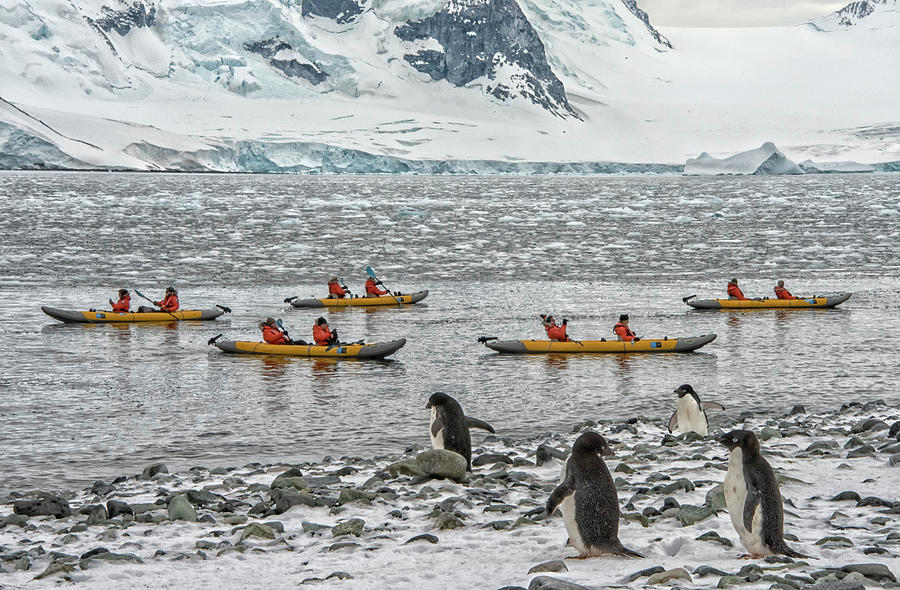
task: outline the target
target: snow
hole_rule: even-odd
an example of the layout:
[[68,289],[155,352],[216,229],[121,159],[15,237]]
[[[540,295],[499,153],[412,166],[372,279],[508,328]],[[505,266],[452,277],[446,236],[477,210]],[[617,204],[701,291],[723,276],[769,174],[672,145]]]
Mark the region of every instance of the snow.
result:
[[[297,3],[272,0],[175,0],[158,5],[155,27],[99,36],[84,18],[99,18],[101,0],[4,2],[0,15],[0,97],[38,118],[51,113],[54,123],[74,132],[75,143],[21,124],[22,117],[0,108],[0,121],[56,147],[57,152],[46,151],[47,163],[79,167],[167,168],[183,161],[215,170],[236,170],[248,160],[232,155],[240,143],[280,154],[276,164],[257,162],[252,170],[303,171],[315,157],[305,146],[326,146],[343,155],[361,154],[380,171],[441,171],[436,162],[473,161],[465,170],[529,172],[625,171],[629,168],[579,163],[633,163],[677,165],[698,153],[732,154],[763,140],[774,141],[793,160],[880,162],[900,161],[895,97],[900,89],[900,78],[891,75],[900,45],[894,4],[885,4],[856,25],[825,32],[823,26],[766,27],[742,29],[666,28],[673,50],[660,45],[624,4],[610,0],[521,0],[520,6],[544,43],[551,69],[564,83],[570,102],[582,120],[561,119],[524,100],[502,101],[487,94],[483,80],[460,89],[416,71],[402,58],[412,47],[392,34],[397,25],[426,17],[443,7],[443,0],[376,0],[352,23],[340,25],[321,18],[303,19]],[[318,86],[287,76],[244,47],[247,42],[277,38],[289,42],[291,59],[314,65],[329,76]],[[149,142],[168,155],[165,161],[138,161],[125,149]],[[0,148],[0,166],[11,166],[20,159]],[[518,90],[516,72],[506,71],[503,82]],[[79,141],[100,147],[100,151],[82,150]],[[829,109],[815,108],[827,95]],[[440,47],[431,39],[422,46]]]
[[769,175],[802,174],[805,173],[798,165],[790,160],[771,142],[767,142],[758,148],[739,153],[723,159],[717,159],[704,152],[697,157],[686,161],[683,174],[688,175]]
[[851,161],[827,162],[815,162],[811,160],[805,160],[798,165],[807,173],[870,173],[875,171],[874,167],[870,165]]

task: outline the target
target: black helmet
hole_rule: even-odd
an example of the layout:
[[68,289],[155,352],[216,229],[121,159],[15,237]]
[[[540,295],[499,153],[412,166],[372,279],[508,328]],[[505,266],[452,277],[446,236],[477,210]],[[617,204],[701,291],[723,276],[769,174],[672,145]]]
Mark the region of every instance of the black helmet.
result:
[[621,314],[619,317],[619,321],[628,321],[629,319],[629,315],[627,314]]

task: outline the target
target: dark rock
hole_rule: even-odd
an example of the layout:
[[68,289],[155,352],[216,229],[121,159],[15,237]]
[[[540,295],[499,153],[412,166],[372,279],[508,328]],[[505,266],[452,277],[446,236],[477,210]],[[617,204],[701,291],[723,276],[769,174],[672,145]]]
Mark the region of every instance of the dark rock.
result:
[[104,505],[92,505],[86,523],[88,525],[96,525],[105,524],[108,520],[108,514]]
[[351,22],[363,11],[363,2],[355,0],[304,0],[301,6],[301,13],[304,17],[315,16],[331,19],[340,24]]
[[403,544],[407,544],[419,541],[427,541],[428,543],[435,544],[439,542],[439,538],[434,535],[430,534],[421,534],[410,538]]
[[536,453],[536,465],[539,466],[552,459],[565,460],[566,454],[563,452],[547,445],[542,444],[538,446]]
[[30,517],[37,516],[51,515],[57,518],[63,518],[71,515],[71,510],[66,500],[59,496],[51,494],[46,494],[41,499],[35,500],[21,500],[13,502],[13,510],[15,514],[25,515]]
[[806,452],[825,451],[833,450],[839,448],[839,444],[835,441],[829,440],[823,440],[821,441],[817,441],[811,444],[806,448]]
[[861,574],[867,578],[879,582],[896,582],[897,580],[894,574],[886,565],[878,563],[871,563],[869,564],[855,564],[845,565],[841,567],[841,571],[849,573],[856,572]]
[[160,473],[167,474],[169,473],[166,465],[161,463],[156,463],[145,467],[142,473],[145,477],[151,478]]
[[115,486],[110,484],[106,484],[105,482],[99,480],[95,481],[91,489],[92,494],[100,496],[104,496],[115,490]]
[[536,573],[559,573],[568,571],[566,564],[561,560],[554,560],[546,562],[531,567],[526,574],[529,575]]
[[865,445],[865,442],[857,436],[851,436],[848,440],[844,445],[844,449],[850,449],[858,447]]
[[284,49],[302,52],[296,49],[287,42],[274,38],[264,40],[245,43],[244,48],[249,51],[256,53],[269,60],[270,65],[290,77],[304,79],[314,85],[318,85],[328,78],[328,74],[323,71],[314,63],[302,63],[296,59],[282,60],[273,57]]
[[787,415],[790,416],[807,413],[806,412],[805,408],[802,404],[798,404],[793,406]]
[[649,577],[655,574],[665,571],[665,568],[658,566],[654,566],[652,567],[635,572],[626,577],[624,583],[628,584],[642,577]]
[[647,582],[648,585],[652,585],[665,584],[674,580],[685,580],[689,583],[691,583],[692,579],[689,573],[683,568],[674,568],[676,569],[667,570],[651,575]]
[[877,497],[871,496],[860,499],[857,503],[857,506],[870,506],[885,507],[889,508],[894,506],[895,502],[889,501]]
[[701,565],[694,569],[692,573],[700,577],[711,576],[709,575],[718,576],[726,576],[730,575],[730,574],[714,567],[706,565]]
[[79,559],[82,560],[92,557],[101,553],[107,553],[110,551],[103,547],[98,547],[88,551],[81,555]]
[[896,421],[890,426],[889,431],[889,437],[894,438],[900,435],[900,421]]
[[823,581],[812,585],[806,586],[804,590],[866,590],[865,586],[858,583],[838,581]]
[[274,504],[272,508],[276,514],[282,514],[294,506],[302,505],[305,506],[316,506],[317,502],[314,496],[306,492],[301,492],[293,488],[276,488],[271,490],[270,497]]
[[831,498],[831,502],[840,501],[854,501],[858,502],[861,499],[858,493],[854,491],[844,491]]
[[679,502],[675,498],[671,497],[666,497],[663,502],[663,507],[662,505],[661,511],[663,512],[671,508],[679,508],[680,506]]
[[709,507],[701,506],[683,505],[678,510],[676,518],[683,526],[690,526],[711,516],[715,515],[715,511]]
[[[487,78],[486,91],[502,101],[516,93],[558,116],[578,118],[568,101],[563,85],[550,68],[542,41],[523,13],[516,0],[495,0],[489,3],[449,2],[438,12],[420,21],[407,23],[396,28],[395,35],[406,41],[436,39],[442,50],[424,49],[415,54],[404,55],[404,59],[418,70],[429,75],[434,80],[446,80],[455,86],[462,87],[479,78]],[[511,88],[497,78],[499,62],[520,68],[518,88]]]
[[216,503],[225,500],[223,496],[203,490],[197,490],[191,489],[186,492],[187,499],[193,504],[199,506],[203,506]]
[[575,583],[547,576],[536,576],[531,581],[528,587],[528,590],[590,590],[589,588]]
[[361,536],[364,528],[365,522],[364,520],[358,518],[354,518],[336,525],[331,530],[334,537],[351,534],[357,537]]
[[875,448],[869,445],[865,445],[863,446],[852,450],[847,453],[846,458],[850,459],[868,456],[875,454]]
[[127,503],[123,501],[113,500],[109,500],[107,503],[106,507],[109,519],[126,514],[134,516],[134,512],[131,506]]
[[114,30],[121,36],[125,36],[134,28],[151,28],[155,25],[156,7],[151,3],[146,6],[141,1],[134,1],[130,6],[122,10],[117,11],[103,5],[101,9],[102,17],[94,21],[88,18],[88,22],[106,32]]
[[506,455],[497,453],[490,453],[481,455],[472,460],[472,466],[479,466],[500,463],[512,464],[513,460]]
[[[697,537],[696,536],[696,540],[702,541],[706,541],[715,542],[727,547],[733,547],[734,543],[730,540],[726,538],[721,537],[717,532],[713,531],[709,531]],[[724,574],[716,574],[719,575],[726,575]]]

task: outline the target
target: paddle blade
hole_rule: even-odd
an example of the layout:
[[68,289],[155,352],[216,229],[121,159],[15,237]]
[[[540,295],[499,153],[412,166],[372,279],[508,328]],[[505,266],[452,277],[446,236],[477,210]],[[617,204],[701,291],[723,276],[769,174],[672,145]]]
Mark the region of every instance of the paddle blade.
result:
[[290,297],[283,299],[284,303],[290,303],[294,300],[297,299],[297,296],[292,296],[294,297]]
[[490,337],[482,336],[477,339],[478,342],[483,344],[489,341],[496,340],[499,338],[497,337]]
[[683,302],[688,303],[686,302],[696,297],[698,296],[696,295],[690,295],[692,296],[683,297],[682,300]]
[[145,295],[135,288],[133,289],[132,289],[136,294],[146,300],[151,302],[152,303],[153,301]]
[[280,318],[275,321],[275,325],[279,328],[282,328],[283,323],[281,318]]
[[223,334],[221,333],[213,337],[208,340],[208,345],[214,345],[217,340],[223,336]]
[[231,313],[231,311],[232,311],[230,307],[216,304],[215,308],[216,307],[222,310],[223,310],[224,313]]
[[377,279],[377,277],[374,270],[373,270],[371,266],[366,266],[365,271],[369,277],[374,278],[372,279]]

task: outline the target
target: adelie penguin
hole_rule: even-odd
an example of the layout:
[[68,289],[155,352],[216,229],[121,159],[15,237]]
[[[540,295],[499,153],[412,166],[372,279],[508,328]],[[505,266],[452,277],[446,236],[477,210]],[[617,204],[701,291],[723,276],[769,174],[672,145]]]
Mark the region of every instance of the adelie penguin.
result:
[[772,468],[761,455],[758,439],[753,432],[746,430],[736,430],[717,437],[718,441],[731,451],[724,483],[724,492],[727,508],[733,525],[750,557],[756,559],[772,554],[779,554],[797,558],[806,556],[788,548],[783,537],[783,506],[779,487]]
[[471,439],[469,427],[479,428],[494,433],[494,428],[488,423],[465,415],[461,406],[454,398],[444,393],[439,392],[431,395],[425,408],[431,410],[430,433],[432,448],[449,450],[458,453],[466,459],[467,465],[467,470],[471,471]]
[[619,509],[617,493],[612,477],[601,455],[609,456],[613,453],[604,437],[597,433],[589,431],[578,437],[573,446],[572,453],[565,465],[562,481],[547,500],[546,511],[549,516],[560,506],[571,544],[579,551],[578,559],[596,556],[609,555],[630,558],[639,558],[644,556],[623,546],[618,539]]
[[683,433],[691,431],[704,436],[708,436],[708,420],[705,410],[710,409],[725,410],[724,406],[715,402],[701,402],[700,398],[690,384],[684,384],[674,390],[678,397],[677,408],[669,421],[668,428],[670,434],[676,427]]

